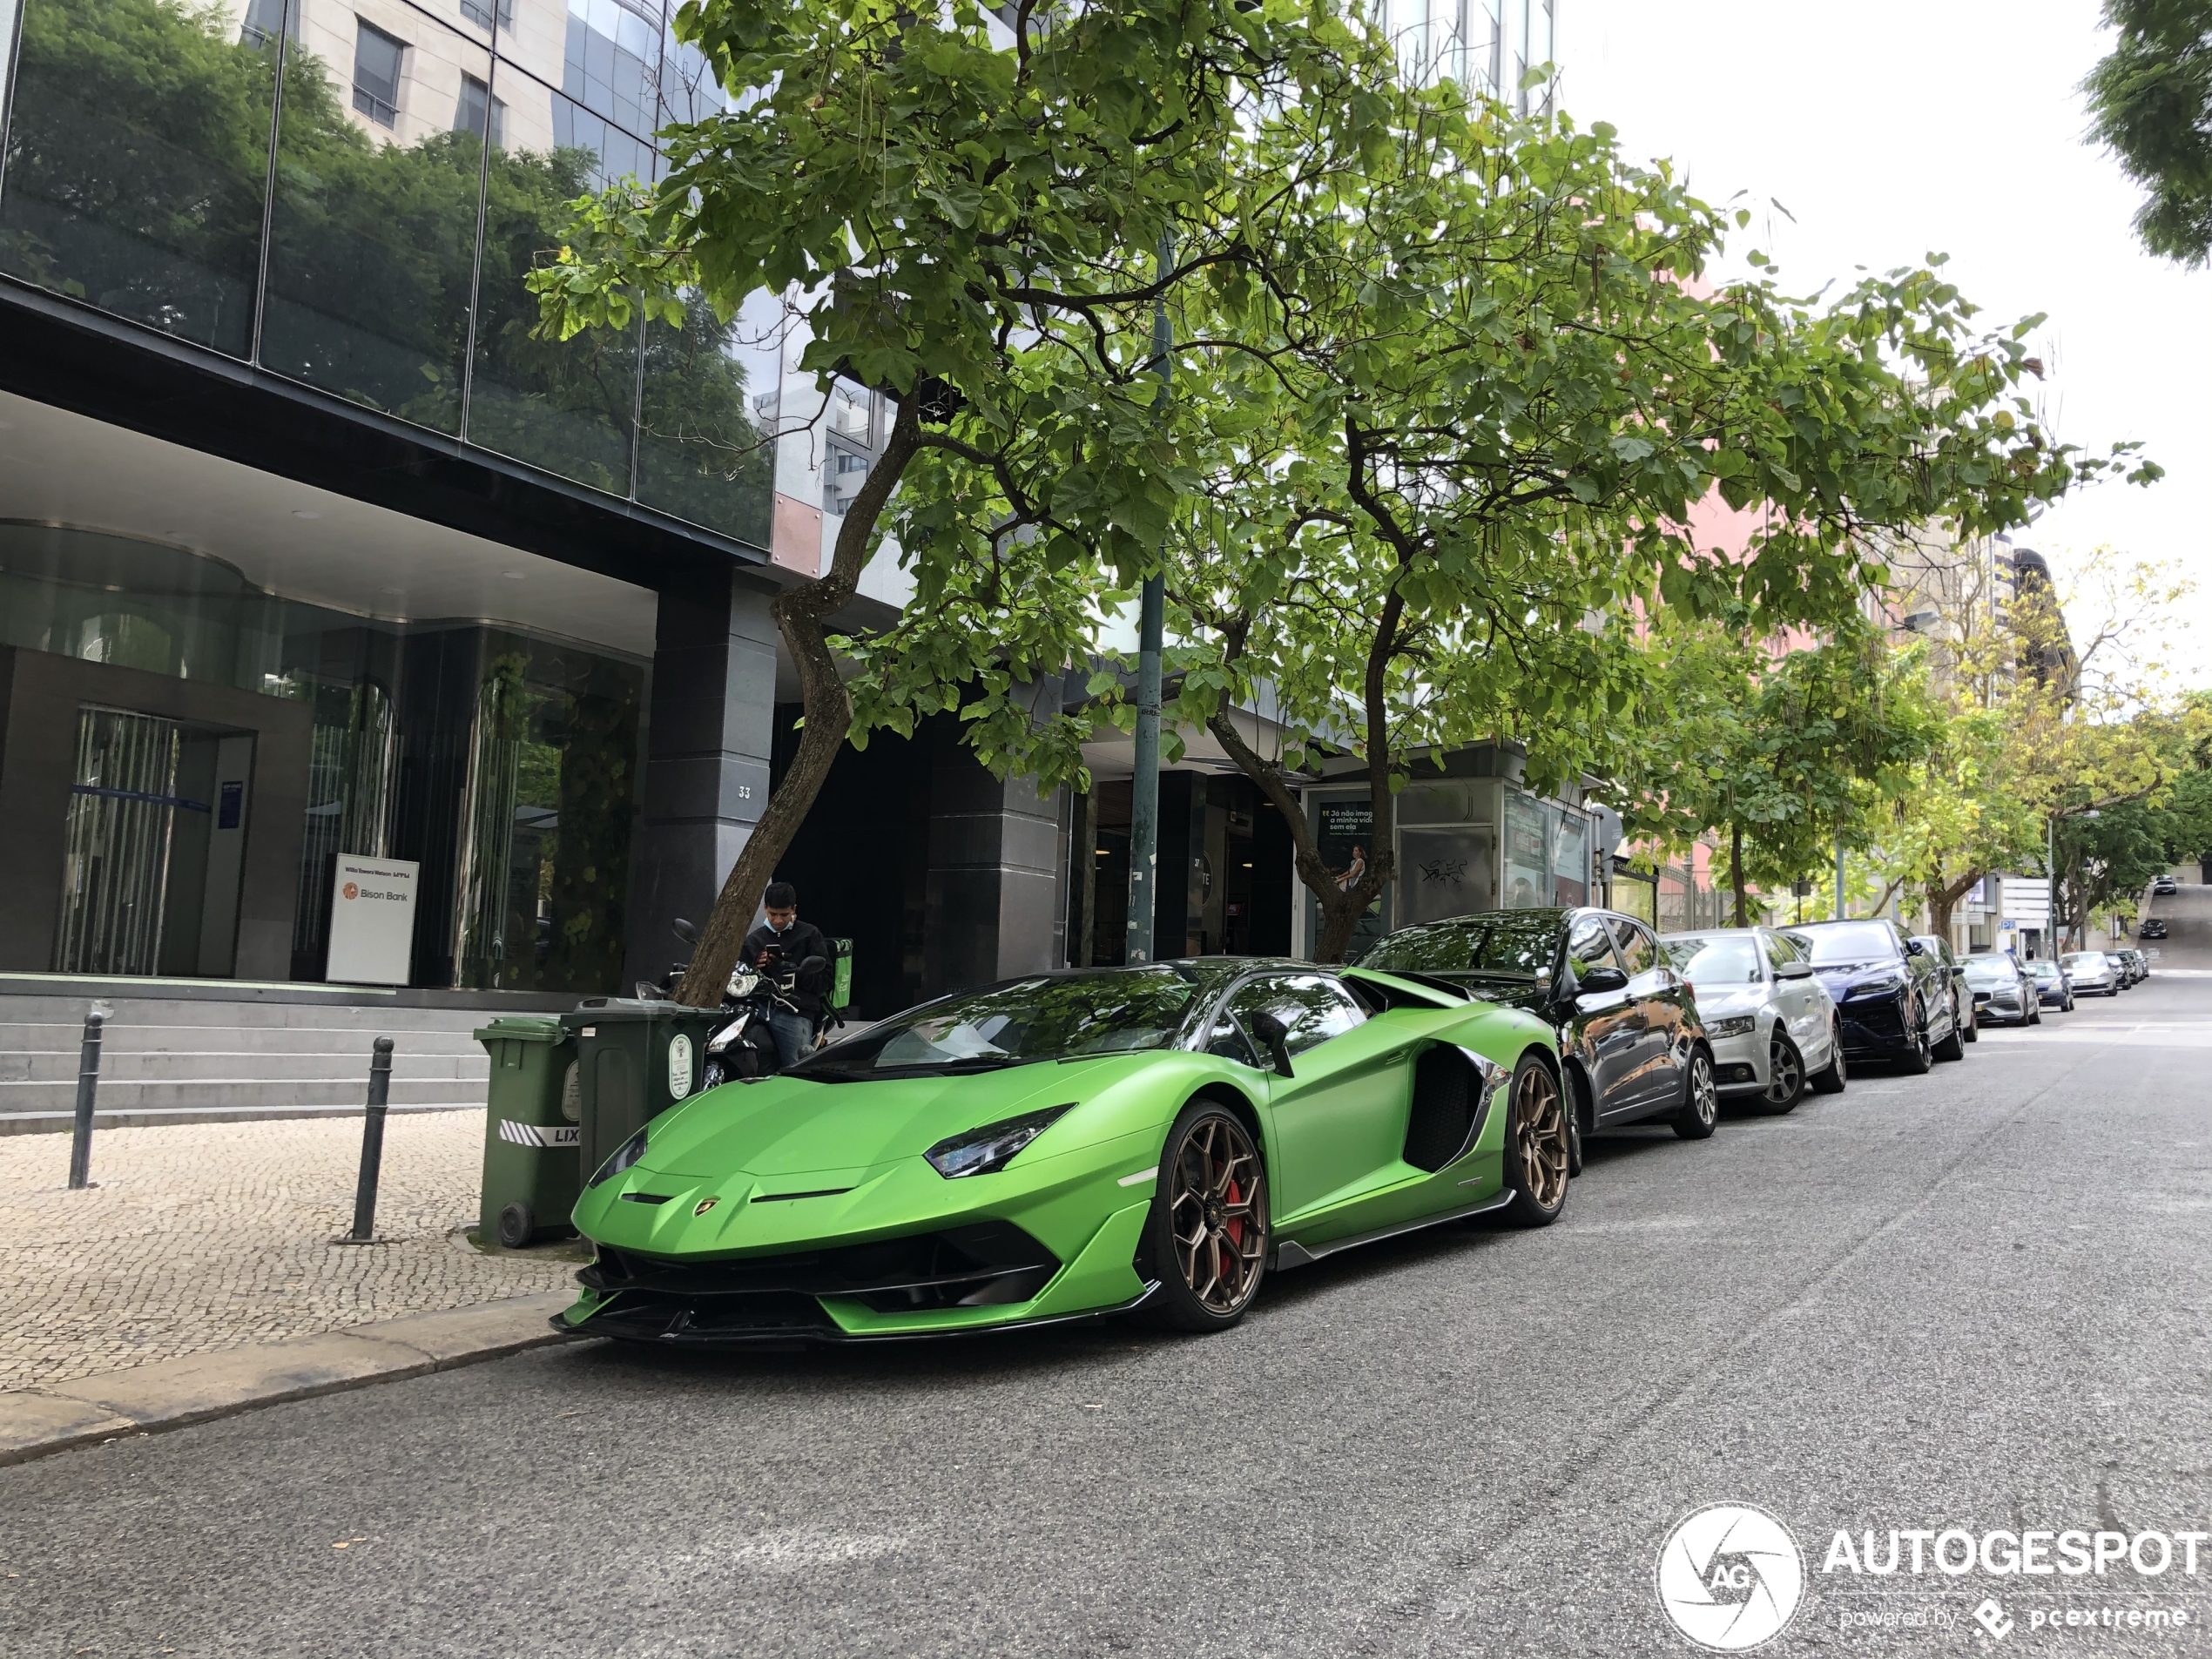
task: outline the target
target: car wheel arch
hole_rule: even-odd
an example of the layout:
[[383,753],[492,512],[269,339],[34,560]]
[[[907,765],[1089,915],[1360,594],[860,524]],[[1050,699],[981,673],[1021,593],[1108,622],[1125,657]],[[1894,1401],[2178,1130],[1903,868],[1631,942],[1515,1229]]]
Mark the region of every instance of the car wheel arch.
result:
[[[1271,1136],[1256,1103],[1231,1084],[1214,1082],[1195,1090],[1177,1109],[1162,1131],[1163,1136],[1187,1108],[1202,1101],[1219,1105],[1238,1119],[1251,1135],[1263,1163],[1263,1173],[1271,1173],[1274,1152]],[[1269,1197],[1271,1208],[1272,1194],[1271,1184]]]

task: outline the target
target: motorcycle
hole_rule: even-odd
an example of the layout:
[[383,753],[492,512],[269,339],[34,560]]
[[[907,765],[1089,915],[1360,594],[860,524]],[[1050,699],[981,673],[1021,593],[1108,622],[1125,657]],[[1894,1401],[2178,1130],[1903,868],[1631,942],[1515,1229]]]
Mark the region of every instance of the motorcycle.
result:
[[[780,1001],[786,1012],[797,1012],[775,977],[740,964],[731,974],[720,1000],[721,1020],[707,1040],[700,1087],[708,1089],[732,1081],[749,1081],[774,1075],[781,1067],[771,1019]],[[676,962],[660,981],[638,981],[635,990],[641,1000],[673,1000],[690,964]],[[816,994],[828,989],[830,963],[816,954],[799,962],[792,981],[797,987]],[[676,937],[685,945],[697,945],[697,929],[688,920],[678,918],[672,927]],[[773,969],[780,963],[765,961],[761,967]],[[843,1021],[832,1014],[828,1020],[841,1025]]]
[[730,975],[722,1001],[722,1013],[730,1016],[707,1040],[701,1089],[711,1089],[731,1081],[756,1079],[773,1075],[780,1067],[779,1056],[771,1023],[775,1001],[775,986],[762,975],[741,966]]

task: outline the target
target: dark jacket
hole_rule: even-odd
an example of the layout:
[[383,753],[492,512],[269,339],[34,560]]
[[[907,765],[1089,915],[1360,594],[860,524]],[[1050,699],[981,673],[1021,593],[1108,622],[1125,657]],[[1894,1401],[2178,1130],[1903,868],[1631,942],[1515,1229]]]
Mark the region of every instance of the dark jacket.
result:
[[[742,965],[760,970],[779,990],[779,1000],[809,1017],[819,1018],[825,1000],[820,993],[796,988],[797,968],[810,956],[819,956],[827,961],[833,954],[826,938],[819,928],[801,917],[785,934],[776,934],[764,923],[748,934],[739,954]],[[763,968],[764,960],[769,960],[771,965]]]

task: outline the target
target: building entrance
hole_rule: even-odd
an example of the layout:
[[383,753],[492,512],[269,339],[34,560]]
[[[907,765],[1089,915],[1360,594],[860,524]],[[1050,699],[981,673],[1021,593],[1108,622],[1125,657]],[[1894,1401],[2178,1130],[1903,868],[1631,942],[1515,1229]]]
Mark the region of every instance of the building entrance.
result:
[[51,965],[57,973],[226,978],[234,973],[239,889],[254,744],[251,733],[201,727],[132,711],[85,705],[78,709],[74,769],[66,813],[60,902]]

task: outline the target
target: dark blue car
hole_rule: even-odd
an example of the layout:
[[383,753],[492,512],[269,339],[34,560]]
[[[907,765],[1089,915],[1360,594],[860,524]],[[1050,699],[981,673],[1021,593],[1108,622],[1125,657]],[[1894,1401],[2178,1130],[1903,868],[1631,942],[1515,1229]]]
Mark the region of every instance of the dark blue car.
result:
[[1912,1072],[1926,1072],[1933,1060],[1964,1059],[1963,1036],[1956,1014],[1959,1000],[1950,968],[1885,919],[1802,924],[1786,931],[1807,942],[1814,968],[1836,1003],[1849,1062],[1891,1062]]

